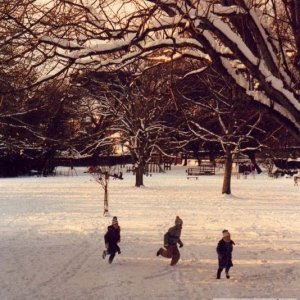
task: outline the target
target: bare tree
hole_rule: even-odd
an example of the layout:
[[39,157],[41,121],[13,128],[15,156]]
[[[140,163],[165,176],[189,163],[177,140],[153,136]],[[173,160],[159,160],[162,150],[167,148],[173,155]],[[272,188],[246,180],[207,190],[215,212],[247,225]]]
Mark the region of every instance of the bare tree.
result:
[[[175,145],[176,141],[170,135],[175,129],[164,122],[163,117],[172,105],[170,98],[166,97],[168,88],[164,80],[160,80],[148,74],[148,76],[144,75],[134,79],[129,73],[120,73],[112,77],[104,74],[89,74],[88,79],[85,84],[88,96],[98,102],[95,105],[98,115],[112,120],[112,124],[106,130],[111,134],[104,139],[112,144],[116,142],[126,146],[130,152],[136,165],[136,186],[142,186],[146,163],[151,159],[151,155],[155,152],[162,153],[168,155],[165,151],[171,144]],[[118,138],[115,137],[114,133],[119,133]]]
[[183,82],[177,84],[179,96],[183,98],[185,104],[183,108],[190,131],[200,140],[206,142],[220,145],[225,157],[225,167],[222,193],[231,194],[231,178],[233,159],[242,153],[257,151],[263,146],[261,138],[265,138],[266,132],[261,126],[263,115],[263,111],[255,110],[250,102],[238,101],[241,96],[237,94],[235,88],[226,82],[225,78],[221,76],[213,69],[210,68],[197,74],[193,74],[183,79]]
[[104,191],[104,206],[103,215],[105,216],[109,216],[109,211],[108,192],[109,180],[112,175],[112,168],[109,166],[99,166],[95,167],[90,167],[88,171],[93,177],[94,178],[96,182],[100,184]]
[[[250,101],[258,106],[263,106],[293,133],[298,142],[300,138],[299,67],[299,24],[300,7],[297,0],[269,0],[265,1],[255,0],[160,0],[98,1],[91,3],[80,0],[64,1],[53,0],[46,4],[32,0],[1,1],[1,30],[8,36],[0,42],[0,47],[12,46],[13,51],[5,60],[5,64],[14,59],[23,60],[30,70],[37,70],[41,75],[35,81],[35,85],[40,84],[52,78],[66,76],[79,69],[100,70],[110,72],[128,65],[137,60],[150,60],[160,64],[184,57],[191,57],[208,65],[213,64],[216,69],[234,87],[235,93],[240,96],[234,98],[236,102]],[[198,68],[192,66],[186,72],[195,72]],[[151,66],[146,63],[139,63],[146,69]]]
[[0,155],[6,167],[2,174],[5,176],[19,175],[17,174],[28,172],[31,166],[32,158],[38,158],[42,164],[44,154],[53,146],[59,144],[58,138],[63,136],[63,125],[58,122],[58,114],[61,114],[63,105],[66,101],[62,91],[63,82],[52,82],[49,84],[40,85],[38,89],[28,89],[28,86],[32,86],[38,78],[38,69],[34,69],[35,63],[31,53],[36,46],[30,43],[29,37],[34,35],[30,30],[31,16],[38,12],[38,8],[33,1],[25,1],[17,0],[7,1],[5,0],[0,2]]
[[[219,73],[227,77],[239,93],[244,93],[243,100],[239,97],[238,101],[248,100],[265,107],[294,133],[299,140],[300,123],[299,84],[299,20],[300,10],[297,0],[286,1],[282,0],[277,1],[221,0],[217,1],[205,0],[163,0],[125,1],[121,2],[111,1],[101,1],[86,5],[80,0],[53,1],[38,14],[29,17],[37,22],[30,22],[30,26],[25,24],[26,30],[34,33],[29,36],[35,43],[34,57],[38,66],[45,63],[49,66],[55,66],[43,77],[38,79],[37,83],[68,72],[73,68],[88,68],[109,70],[119,68],[139,58],[156,60],[160,63],[185,56],[192,57],[209,64],[213,62]],[[283,36],[287,31],[292,36],[287,44]],[[280,17],[284,14],[288,17],[284,20]],[[40,19],[36,16],[43,14]]]

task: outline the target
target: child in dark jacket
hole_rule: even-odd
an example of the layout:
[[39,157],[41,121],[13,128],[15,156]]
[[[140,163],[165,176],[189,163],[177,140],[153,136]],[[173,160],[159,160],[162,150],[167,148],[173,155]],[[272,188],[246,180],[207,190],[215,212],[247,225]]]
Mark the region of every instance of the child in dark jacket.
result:
[[108,226],[107,231],[104,237],[106,250],[103,251],[103,255],[102,256],[104,260],[106,256],[106,255],[110,255],[109,259],[109,263],[111,264],[114,258],[116,253],[120,254],[121,252],[120,247],[117,245],[120,241],[120,227],[118,223],[117,217],[113,217],[111,226]]
[[181,219],[177,216],[175,220],[175,226],[169,228],[168,232],[164,235],[164,248],[160,248],[155,255],[159,256],[160,255],[167,258],[172,258],[171,261],[171,266],[172,266],[176,265],[180,258],[180,253],[177,246],[178,243],[180,248],[184,246],[180,238],[183,223],[182,219]]
[[220,279],[221,277],[221,273],[225,267],[226,278],[228,279],[230,278],[229,271],[230,269],[233,265],[232,261],[232,257],[233,245],[236,245],[235,244],[231,239],[231,238],[230,234],[228,230],[223,230],[223,237],[218,243],[216,250],[218,255],[218,259],[219,265],[217,272],[217,277],[215,278]]

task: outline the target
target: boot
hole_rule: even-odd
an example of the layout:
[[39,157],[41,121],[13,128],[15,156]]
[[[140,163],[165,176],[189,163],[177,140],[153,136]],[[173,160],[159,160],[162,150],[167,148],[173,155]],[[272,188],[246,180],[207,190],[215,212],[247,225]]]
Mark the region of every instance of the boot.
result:
[[156,252],[156,256],[159,256],[161,253],[161,248]]
[[113,261],[115,256],[115,253],[111,253],[113,254],[110,254],[109,260],[109,264],[112,264]]

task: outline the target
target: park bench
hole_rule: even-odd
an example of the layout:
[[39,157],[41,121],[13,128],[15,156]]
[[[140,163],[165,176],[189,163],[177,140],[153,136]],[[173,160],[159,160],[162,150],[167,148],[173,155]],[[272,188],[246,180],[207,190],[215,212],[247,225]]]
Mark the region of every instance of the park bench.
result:
[[191,178],[195,178],[198,179],[198,176],[203,175],[215,175],[215,168],[213,164],[201,164],[201,165],[196,167],[192,167],[188,168],[186,172],[187,172],[187,179]]

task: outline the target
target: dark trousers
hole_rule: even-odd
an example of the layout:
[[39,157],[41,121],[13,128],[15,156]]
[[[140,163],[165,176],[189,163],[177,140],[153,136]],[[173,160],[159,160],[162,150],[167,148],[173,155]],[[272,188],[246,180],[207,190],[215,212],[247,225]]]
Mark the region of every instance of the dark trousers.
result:
[[112,262],[116,254],[116,251],[112,252],[108,252],[107,254],[109,255],[109,263],[113,263]]
[[161,248],[160,250],[160,254],[164,257],[168,258],[172,258],[171,261],[171,266],[176,265],[180,258],[180,253],[178,249],[177,245],[170,245],[165,249]]
[[[217,271],[217,278],[220,278],[221,276],[221,274],[224,268],[223,267],[219,267]],[[225,270],[225,272],[227,275],[230,269],[230,267],[226,267]]]
[[112,263],[115,256],[117,252],[120,253],[120,247],[117,245],[116,245],[110,249],[107,250],[107,255],[109,255],[109,263]]

